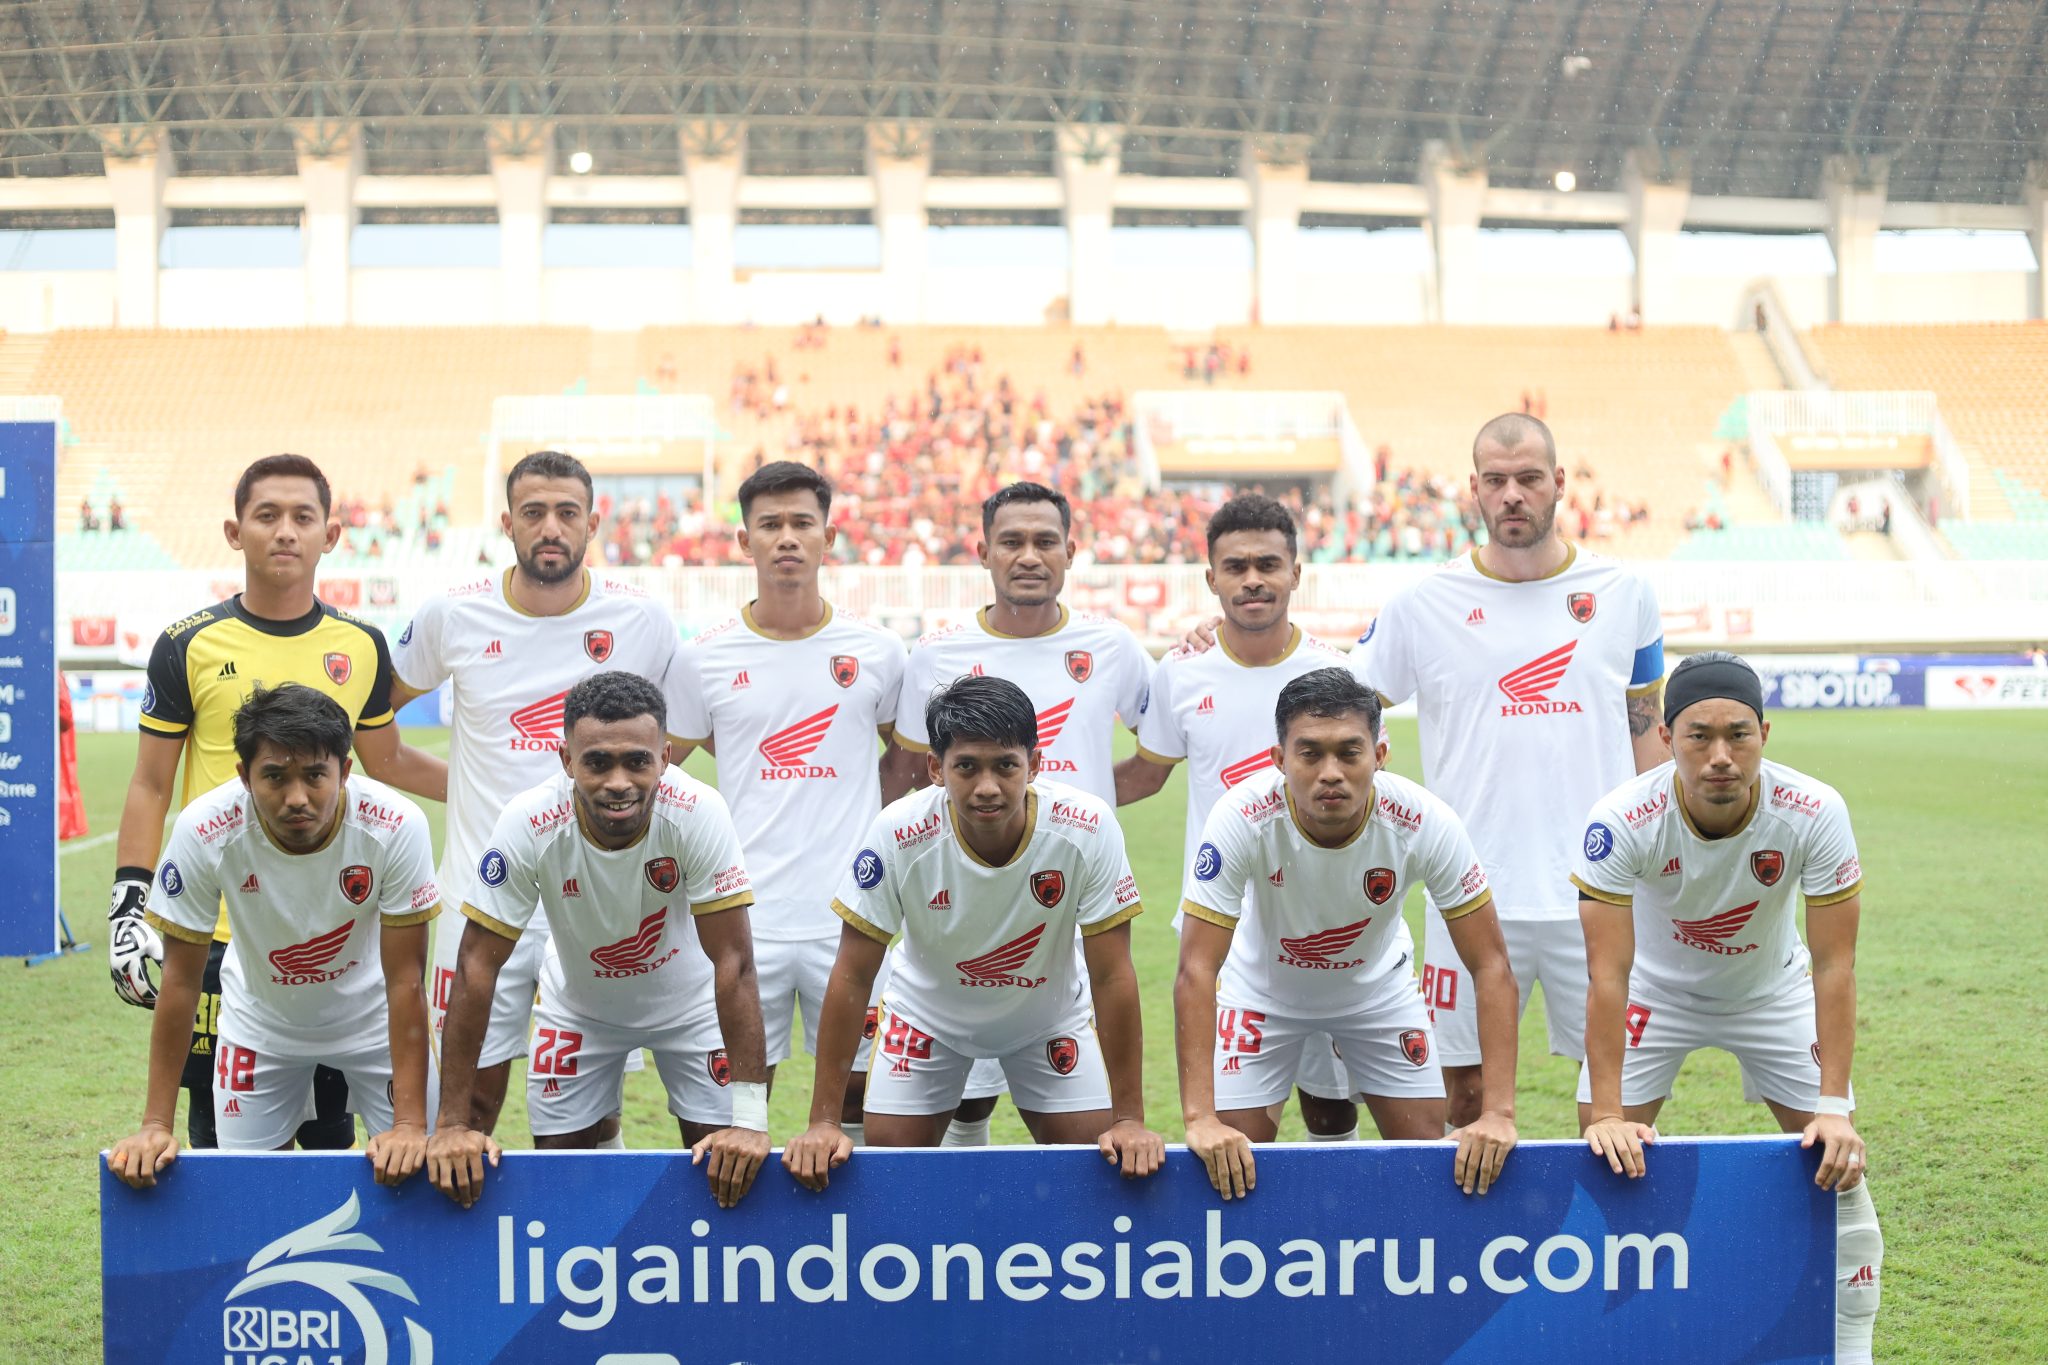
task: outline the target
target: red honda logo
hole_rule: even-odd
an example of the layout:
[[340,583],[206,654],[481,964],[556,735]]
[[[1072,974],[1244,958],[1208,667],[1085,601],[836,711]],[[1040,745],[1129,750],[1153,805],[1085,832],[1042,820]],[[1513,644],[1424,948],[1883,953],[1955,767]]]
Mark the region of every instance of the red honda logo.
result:
[[1780,879],[1784,870],[1784,854],[1779,850],[1762,850],[1751,854],[1751,866],[1756,879],[1766,887],[1775,885]]
[[584,633],[584,647],[587,654],[593,661],[600,663],[607,661],[613,653],[614,645],[614,636],[611,630],[591,630]]
[[1723,948],[1731,937],[1745,926],[1757,908],[1759,902],[1753,902],[1698,920],[1673,922],[1676,939],[1688,946],[1710,951]]
[[1563,678],[1576,647],[1576,641],[1571,641],[1504,675],[1496,684],[1512,702],[1533,703],[1546,701],[1550,690]]
[[759,745],[760,751],[769,763],[778,767],[800,766],[821,743],[829,729],[838,707],[835,703],[766,737]]
[[1401,1032],[1400,1043],[1403,1053],[1411,1063],[1417,1067],[1423,1067],[1429,1060],[1429,1040],[1426,1031],[1418,1029],[1412,1029]]
[[351,865],[342,869],[339,880],[341,890],[351,903],[361,905],[369,896],[373,886],[373,874],[369,867],[362,865]]
[[859,677],[860,665],[857,657],[849,655],[833,655],[830,660],[830,674],[834,682],[843,688],[849,688]]
[[1337,954],[1351,947],[1372,921],[1370,916],[1353,924],[1329,929],[1301,937],[1281,939],[1282,950],[1290,957],[1304,961],[1327,962]]
[[655,954],[664,930],[667,910],[665,906],[644,917],[633,934],[613,943],[590,950],[589,958],[599,967],[613,973],[627,972],[648,962]]
[[1222,784],[1227,788],[1242,782],[1254,774],[1273,766],[1270,747],[1237,761],[1222,769],[1220,776]]
[[1384,904],[1394,891],[1396,884],[1396,876],[1393,870],[1381,867],[1368,870],[1364,877],[1363,884],[1366,896],[1376,905]]
[[727,1087],[732,1079],[732,1070],[727,1051],[723,1048],[708,1053],[707,1068],[711,1079],[720,1087]]
[[348,654],[341,652],[329,652],[324,655],[323,662],[326,673],[336,686],[346,685],[352,674],[352,659]]
[[1072,650],[1065,653],[1065,661],[1067,670],[1072,678],[1078,683],[1086,682],[1092,674],[1092,653],[1085,650]]
[[1566,603],[1569,614],[1577,621],[1583,624],[1590,621],[1596,613],[1596,596],[1589,592],[1574,592],[1567,595]]
[[658,891],[664,894],[672,892],[679,883],[679,867],[674,857],[662,857],[647,861],[644,870],[648,881]]
[[1048,1041],[1046,1047],[1049,1064],[1058,1075],[1065,1076],[1074,1072],[1079,1060],[1078,1040],[1070,1036],[1061,1036]]
[[1010,975],[1027,962],[1039,944],[1046,926],[1042,923],[1018,937],[976,958],[955,963],[960,972],[974,981],[995,984],[1014,984],[1021,979]]
[[562,739],[562,726],[566,694],[565,690],[538,700],[512,712],[509,719],[519,738],[514,741],[515,748],[524,745],[559,745]]
[[1072,710],[1074,699],[1070,698],[1036,714],[1036,723],[1038,748],[1049,748],[1058,739]]
[[327,965],[338,955],[351,933],[356,921],[352,919],[341,926],[299,944],[271,951],[267,956],[277,975],[275,979],[281,984],[317,984],[339,974],[325,972]]
[[1058,870],[1048,870],[1034,873],[1030,879],[1030,887],[1035,898],[1044,907],[1050,909],[1056,906],[1064,895],[1064,874]]

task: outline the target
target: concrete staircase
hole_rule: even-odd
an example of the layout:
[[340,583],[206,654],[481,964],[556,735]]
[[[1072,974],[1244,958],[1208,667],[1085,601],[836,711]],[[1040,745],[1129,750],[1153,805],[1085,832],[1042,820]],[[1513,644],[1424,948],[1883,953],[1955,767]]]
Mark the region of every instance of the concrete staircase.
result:
[[1729,333],[1729,345],[1734,354],[1747,391],[1784,389],[1786,382],[1763,337],[1756,332],[1745,330]]

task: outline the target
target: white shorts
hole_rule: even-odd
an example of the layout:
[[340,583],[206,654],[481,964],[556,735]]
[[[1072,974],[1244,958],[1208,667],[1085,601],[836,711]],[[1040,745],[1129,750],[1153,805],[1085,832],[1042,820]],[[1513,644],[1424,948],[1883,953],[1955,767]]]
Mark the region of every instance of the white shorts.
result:
[[[1550,1053],[1580,1061],[1584,1057],[1585,1005],[1588,983],[1583,932],[1578,919],[1528,920],[1504,918],[1500,920],[1510,965],[1519,989],[1518,1015],[1525,1013],[1533,987],[1542,981]],[[1476,998],[1469,975],[1441,916],[1430,910],[1426,915],[1426,939],[1421,992],[1430,1012],[1443,1066],[1476,1066],[1481,1063]]]
[[820,1012],[840,941],[836,937],[807,940],[756,940],[753,945],[754,963],[761,1002],[767,1065],[774,1066],[794,1055],[793,1030],[800,1011],[806,1048],[815,1056]]
[[[384,1025],[379,1021],[376,1042],[351,1050],[339,1045],[318,1055],[285,1057],[240,1046],[228,1035],[222,1034],[215,1043],[215,1082],[212,1095],[219,1148],[237,1151],[274,1151],[291,1142],[300,1124],[314,1116],[313,1075],[316,1066],[325,1065],[341,1071],[348,1082],[350,1111],[360,1116],[370,1137],[391,1129],[394,1119],[391,1091],[393,1073]],[[428,1123],[431,1127],[434,1088],[430,1083]]]
[[1217,1111],[1258,1108],[1284,1101],[1304,1067],[1305,1051],[1333,1045],[1341,1075],[1342,1093],[1409,1098],[1443,1098],[1444,1090],[1426,1011],[1407,974],[1389,977],[1364,1008],[1340,1019],[1294,1017],[1268,1007],[1270,1002],[1243,1002],[1219,998],[1213,1070]]
[[[966,1097],[970,1072],[978,1065],[977,1059],[918,1028],[885,1001],[881,1009],[877,1048],[866,1086],[864,1108],[871,1113],[920,1116],[950,1112]],[[1062,1113],[1109,1109],[1110,1096],[1105,1062],[1092,1020],[1078,1015],[1065,1026],[997,1057],[982,1059],[999,1068],[1020,1110],[1042,1113]]]
[[[1742,1074],[1745,1098],[1752,1102],[1768,1099],[1795,1110],[1812,1112],[1821,1092],[1814,994],[1810,977],[1801,975],[1776,997],[1767,997],[1735,1013],[1710,1013],[1631,991],[1625,1023],[1627,1042],[1623,1053],[1622,1100],[1625,1107],[1668,1099],[1685,1058],[1696,1049],[1717,1048],[1735,1055]],[[1582,1104],[1591,1102],[1590,1074],[1582,1065],[1577,1098]]]
[[618,1110],[626,1062],[643,1048],[651,1050],[668,1096],[670,1114],[692,1123],[724,1127],[731,1122],[730,1070],[715,1012],[663,1029],[624,1028],[586,1017],[557,1002],[543,999],[535,1008],[535,1027],[528,1068],[527,1095],[530,1129],[535,1136],[561,1135],[585,1130]]
[[[512,953],[499,971],[486,1032],[477,1063],[479,1069],[497,1066],[527,1053],[541,966],[550,934],[529,927],[513,945]],[[441,917],[435,938],[429,997],[435,1055],[438,1059],[445,1020],[457,968],[461,938],[472,921],[459,914]]]
[[[960,1099],[971,1100],[994,1098],[1008,1092],[1009,1083],[1001,1061],[995,1058],[974,1059],[969,1070]],[[870,1071],[872,1052],[884,990],[888,982],[893,955],[893,950],[878,973],[872,989],[861,1041],[857,1049],[852,1071],[864,1074]]]

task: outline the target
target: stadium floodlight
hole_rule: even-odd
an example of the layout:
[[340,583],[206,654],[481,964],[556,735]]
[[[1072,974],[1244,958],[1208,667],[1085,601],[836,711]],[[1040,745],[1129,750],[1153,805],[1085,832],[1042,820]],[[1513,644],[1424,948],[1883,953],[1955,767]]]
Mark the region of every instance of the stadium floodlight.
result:
[[569,159],[569,165],[572,172],[578,175],[586,175],[591,172],[593,165],[593,158],[591,153],[584,149],[578,149],[572,153]]
[[1559,192],[1569,193],[1577,188],[1577,179],[1575,173],[1569,170],[1560,170],[1555,175],[1553,184]]

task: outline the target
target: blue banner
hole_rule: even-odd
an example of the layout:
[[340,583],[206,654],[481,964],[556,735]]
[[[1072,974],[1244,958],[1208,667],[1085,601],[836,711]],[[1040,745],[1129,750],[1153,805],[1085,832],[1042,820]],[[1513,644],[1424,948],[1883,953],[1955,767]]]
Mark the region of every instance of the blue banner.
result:
[[56,945],[58,766],[54,544],[56,429],[52,422],[0,422],[0,867],[6,868],[6,891],[0,898],[0,953],[10,955],[46,952]]
[[803,1190],[773,1163],[737,1210],[719,1211],[686,1153],[508,1153],[474,1209],[460,1210],[419,1177],[395,1191],[374,1186],[362,1154],[185,1155],[146,1193],[101,1175],[106,1360],[272,1365],[534,1362],[624,1365],[744,1361],[765,1365],[970,1358],[978,1365],[1047,1360],[1234,1362],[1357,1354],[1400,1361],[1553,1362],[1683,1356],[1691,1365],[1828,1360],[1834,1343],[1835,1199],[1812,1184],[1818,1159],[1784,1137],[1658,1142],[1643,1180],[1624,1181],[1574,1141],[1523,1144],[1489,1195],[1461,1195],[1444,1144],[1261,1147],[1256,1192],[1224,1205],[1182,1148],[1153,1180],[1125,1183],[1090,1149],[861,1150],[822,1195]]

